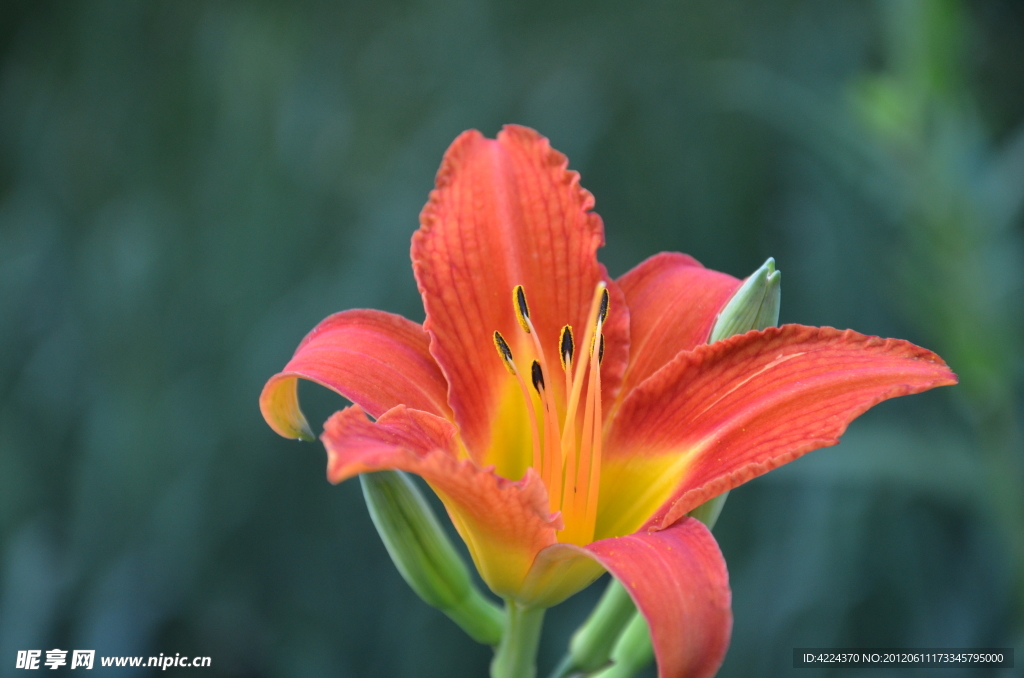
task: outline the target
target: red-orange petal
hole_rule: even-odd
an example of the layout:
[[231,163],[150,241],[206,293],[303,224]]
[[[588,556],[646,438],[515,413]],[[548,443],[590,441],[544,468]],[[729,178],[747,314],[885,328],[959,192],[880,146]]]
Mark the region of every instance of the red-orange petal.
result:
[[375,417],[400,404],[451,419],[451,412],[447,404],[447,383],[429,351],[429,338],[421,326],[400,316],[375,310],[350,310],[330,316],[315,327],[302,341],[283,371],[273,376],[264,387],[260,400],[261,411],[269,425],[282,436],[312,438],[307,422],[299,407],[297,395],[297,378],[307,379],[332,389],[360,406]]
[[659,678],[709,678],[715,675],[725,657],[732,629],[731,595],[725,561],[716,542],[708,529],[694,518],[685,519],[661,531],[607,539],[590,544],[586,549],[624,585],[648,623],[657,662]]
[[456,428],[450,422],[428,413],[399,406],[385,413],[375,422],[371,422],[357,405],[334,414],[326,424],[321,438],[328,452],[328,479],[336,483],[362,472],[395,469],[418,474],[428,482],[444,503],[455,526],[464,540],[483,579],[498,594],[509,598],[517,592],[538,552],[556,541],[556,530],[562,527],[560,517],[549,514],[547,492],[538,475],[530,470],[520,482],[512,482],[496,476],[491,470],[478,468],[471,460],[457,458]]
[[707,341],[719,312],[742,282],[729,275],[707,269],[693,258],[685,254],[664,252],[651,257],[617,279],[630,311],[630,362],[623,378],[620,400],[633,388],[674,358],[680,351],[690,350]]
[[849,330],[788,325],[759,332],[755,331],[682,353],[630,393],[621,406],[610,430],[603,469],[598,534],[613,536],[634,531],[641,522],[655,529],[668,526],[704,501],[815,449],[835,444],[850,422],[873,405],[886,399],[956,383],[956,377],[936,354],[904,341],[865,336]]
[[728,646],[732,626],[731,599],[726,564],[716,542],[707,528],[695,519],[686,518],[666,529],[601,540],[582,547],[567,543],[554,544],[540,552],[516,599],[523,605],[553,606],[590,583],[606,569],[623,584],[648,622],[661,678],[700,678],[713,676],[722,662]]
[[[507,125],[494,141],[473,130],[460,134],[446,153],[436,179],[436,187],[421,214],[421,227],[413,237],[411,254],[415,273],[426,311],[425,329],[431,334],[431,351],[450,384],[448,400],[467,446],[477,462],[501,463],[501,459],[487,458],[498,407],[510,377],[494,351],[492,333],[499,330],[509,342],[522,371],[528,375],[533,351],[518,325],[512,304],[513,286],[523,284],[533,322],[552,370],[558,370],[558,336],[562,325],[571,324],[580,339],[596,283],[604,278],[612,291],[612,312],[605,327],[606,351],[601,377],[608,403],[617,390],[628,354],[628,312],[619,291],[595,257],[604,240],[602,220],[593,210],[593,196],[580,186],[578,173],[567,170],[567,158],[550,147],[548,140],[529,128]],[[547,384],[561,397],[564,380],[548,374]]]

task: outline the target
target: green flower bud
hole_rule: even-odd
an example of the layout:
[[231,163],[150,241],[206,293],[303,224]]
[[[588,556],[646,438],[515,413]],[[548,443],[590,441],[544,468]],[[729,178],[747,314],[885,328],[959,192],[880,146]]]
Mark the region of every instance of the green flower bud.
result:
[[497,645],[502,637],[504,615],[498,606],[484,597],[471,580],[467,567],[455,549],[420,491],[404,473],[396,471],[383,471],[359,475],[365,500],[372,520],[388,552],[403,578],[424,601],[445,613],[475,640],[488,645]]
[[[720,313],[709,339],[709,344],[737,334],[742,334],[754,329],[761,330],[778,324],[781,294],[781,272],[776,270],[774,258],[768,258],[765,263],[746,280],[736,292]],[[728,491],[695,508],[689,515],[703,522],[709,529],[713,529],[728,497]]]
[[745,333],[753,329],[761,330],[778,324],[779,309],[781,293],[781,272],[776,270],[774,259],[770,257],[760,268],[747,278],[719,314],[709,339],[711,343],[739,334]]

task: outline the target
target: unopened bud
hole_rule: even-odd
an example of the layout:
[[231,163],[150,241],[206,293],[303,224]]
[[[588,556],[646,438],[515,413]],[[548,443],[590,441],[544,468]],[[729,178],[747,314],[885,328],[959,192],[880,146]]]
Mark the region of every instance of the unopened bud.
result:
[[[753,330],[761,330],[778,324],[781,294],[781,272],[776,270],[774,258],[768,258],[761,267],[746,279],[720,313],[709,339],[710,343]],[[720,515],[728,496],[727,491],[700,505],[688,514],[704,523],[709,529],[713,529]]]
[[709,339],[711,343],[756,329],[761,330],[778,324],[781,290],[781,272],[776,270],[774,259],[770,257],[760,268],[747,278],[719,314]]
[[495,604],[484,597],[471,580],[467,567],[438,522],[426,500],[408,476],[398,471],[381,471],[359,475],[365,500],[372,520],[389,554],[403,578],[424,601],[442,611],[467,632],[476,641],[490,645],[498,645],[503,631],[503,614]]

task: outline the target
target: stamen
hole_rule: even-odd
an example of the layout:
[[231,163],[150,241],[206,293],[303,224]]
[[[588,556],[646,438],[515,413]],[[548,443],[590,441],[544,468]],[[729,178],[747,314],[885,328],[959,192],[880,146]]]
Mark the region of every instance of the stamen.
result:
[[[572,328],[568,324],[562,328],[560,340],[560,356],[564,373],[565,385],[564,396],[568,402],[572,388],[572,362],[575,349]],[[575,412],[567,409],[563,425],[563,434],[571,425],[574,429],[574,424],[569,422],[575,419]],[[571,453],[567,455],[567,464],[571,467],[565,471],[570,474],[574,472],[575,455]],[[564,444],[564,439],[559,441],[560,447]]]
[[601,393],[600,364],[604,346],[602,328],[609,309],[609,297],[607,289],[603,289],[594,329],[594,333],[590,339],[588,387],[576,480],[576,489],[573,499],[571,517],[574,527],[569,538],[581,544],[591,541],[593,537],[600,479],[602,422],[601,411]]
[[[539,362],[534,359],[531,369],[532,381],[535,389],[540,397],[544,410],[542,418],[544,429],[544,447],[542,455],[542,465],[538,470],[547,487],[561,487],[561,459],[559,454],[558,443],[559,439],[557,415],[551,411],[549,404],[553,395],[547,394],[543,371]],[[549,491],[549,502],[552,512],[560,509],[561,497]]]
[[513,303],[516,313],[517,319],[521,327],[527,334],[531,334],[531,327],[529,321],[529,309],[526,300],[524,290],[522,285],[518,285],[514,288],[513,295]]
[[[577,354],[578,343],[571,326],[564,324],[559,334],[558,352],[565,380],[565,419],[560,427],[554,392],[546,383],[548,368],[544,349],[532,320],[523,285],[516,285],[513,290],[513,305],[519,325],[530,338],[536,355],[530,366],[530,377],[536,396],[528,389],[525,377],[516,367],[509,344],[499,332],[494,332],[494,344],[507,370],[516,377],[526,401],[533,440],[533,467],[540,475],[548,490],[551,512],[562,510],[565,527],[559,534],[559,540],[582,545],[593,540],[600,483],[603,426],[600,371],[606,348],[606,339],[602,331],[610,310],[610,294],[604,281],[597,281],[587,317],[582,345],[587,347],[587,360],[579,361]],[[576,430],[579,404],[583,404],[582,433],[577,445]],[[543,408],[538,416],[533,398],[538,397]],[[580,403],[585,382],[587,388],[586,403]]]
[[539,473],[542,466],[542,451],[536,414],[532,398],[522,377],[515,366],[512,353],[508,344],[499,331],[494,331],[493,341],[506,368],[516,379],[519,385],[526,404],[531,429],[533,448],[533,466]]
[[[563,490],[563,515],[567,529],[562,533],[561,540],[581,544],[589,539],[583,534],[586,506],[586,499],[589,495],[587,483],[590,476],[590,458],[594,431],[594,406],[595,390],[600,388],[599,383],[591,376],[588,387],[587,401],[584,407],[584,419],[578,458],[576,443],[576,414],[587,368],[595,362],[592,358],[576,365],[568,398],[566,420],[562,435],[561,450],[566,460]],[[600,280],[595,288],[583,338],[583,346],[587,346],[592,354],[595,335],[600,334],[601,325],[608,312],[609,303],[606,285]],[[590,369],[591,375],[596,370]]]
[[[566,415],[566,423],[562,433],[561,444],[563,455],[567,454],[567,449],[575,446],[575,413],[578,407],[583,384],[586,361],[581,361],[576,367],[567,401]],[[595,289],[583,339],[583,346],[588,346],[592,340],[594,330],[600,308],[607,305],[603,304],[606,289],[604,281],[599,281]]]

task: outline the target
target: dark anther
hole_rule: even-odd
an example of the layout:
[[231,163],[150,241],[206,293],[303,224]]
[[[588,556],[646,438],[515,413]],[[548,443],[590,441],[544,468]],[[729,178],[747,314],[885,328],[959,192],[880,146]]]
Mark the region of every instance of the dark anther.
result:
[[518,322],[524,331],[528,334],[530,333],[529,318],[529,310],[526,299],[524,290],[522,285],[518,285],[514,288],[513,299],[514,305]]
[[495,330],[493,337],[494,343],[506,367],[511,374],[515,375],[515,368],[512,353],[507,343],[499,332]]
[[520,285],[516,287],[516,299],[519,311],[524,317],[529,318],[529,311],[523,287],[524,286]]
[[566,325],[562,328],[560,340],[560,353],[563,369],[567,369],[567,365],[571,364],[574,352],[574,341],[571,327]]
[[532,382],[536,390],[539,392],[545,387],[543,372],[538,361],[534,360],[532,364]]
[[602,293],[598,317],[598,322],[603,324],[607,316],[609,308],[609,292],[606,287],[602,292]]

